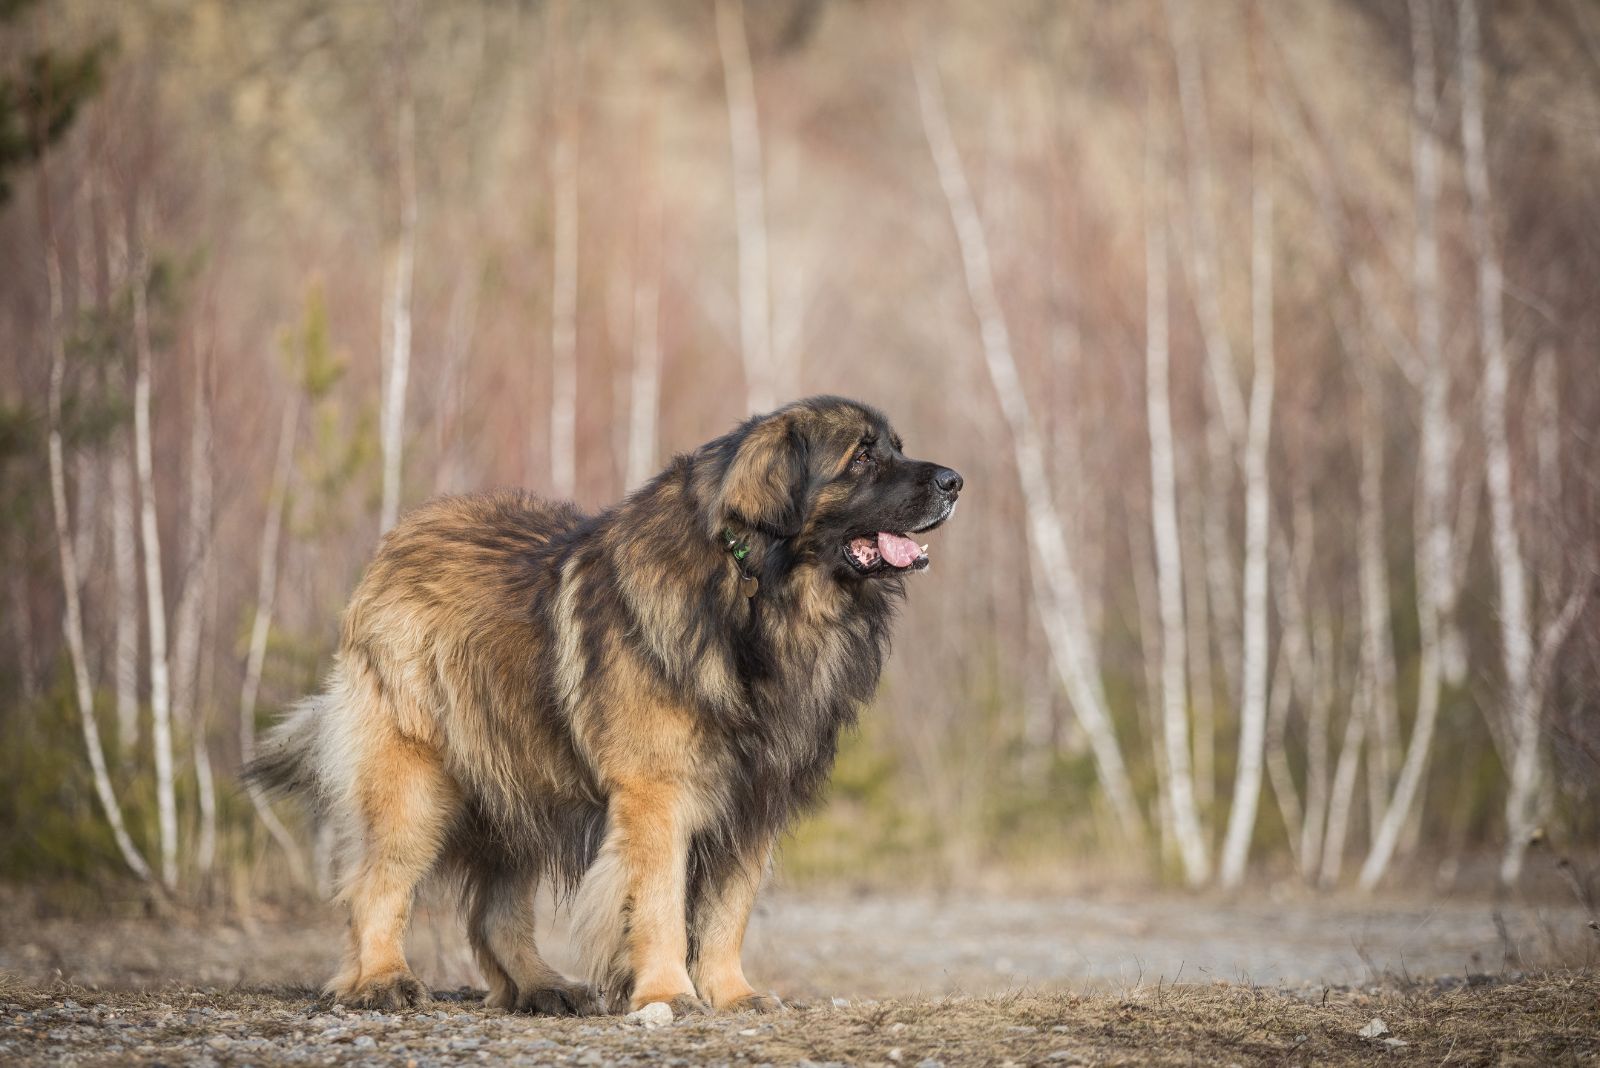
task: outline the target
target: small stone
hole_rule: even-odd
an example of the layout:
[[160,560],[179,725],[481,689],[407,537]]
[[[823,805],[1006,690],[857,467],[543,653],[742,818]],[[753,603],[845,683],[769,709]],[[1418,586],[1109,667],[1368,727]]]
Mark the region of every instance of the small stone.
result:
[[1386,1023],[1379,1017],[1374,1017],[1357,1032],[1358,1036],[1367,1039],[1375,1039],[1389,1033],[1389,1029]]
[[933,1058],[926,1058],[916,1064],[916,1068],[944,1068],[943,1062]]
[[834,1008],[844,1008],[849,1006],[849,1000],[841,997],[835,997],[830,1000]]
[[233,1040],[227,1036],[217,1036],[207,1040],[206,1045],[211,1049],[220,1051],[228,1049],[233,1044]]
[[672,1008],[664,1002],[654,1002],[646,1005],[640,1009],[630,1013],[625,1018],[626,1022],[649,1029],[671,1024],[673,1017]]
[[371,1035],[363,1035],[356,1038],[353,1043],[353,1047],[357,1049],[370,1050],[377,1048],[377,1041]]
[[1382,1040],[1382,1044],[1387,1047],[1392,1049],[1396,1049],[1407,1046],[1409,1043],[1401,1039],[1391,1037]]
[[754,1036],[758,1034],[758,1029],[754,1028],[746,1028],[740,1030],[738,1033],[742,1036]]
[[888,1052],[887,1056],[890,1061],[898,1063],[902,1061],[904,1055],[901,1047],[893,1047]]

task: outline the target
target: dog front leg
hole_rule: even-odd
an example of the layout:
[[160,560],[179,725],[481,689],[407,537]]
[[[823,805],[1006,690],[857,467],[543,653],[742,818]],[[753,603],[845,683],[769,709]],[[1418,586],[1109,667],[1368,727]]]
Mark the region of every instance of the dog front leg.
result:
[[632,1011],[654,1002],[666,1002],[677,1015],[704,1010],[687,970],[686,884],[691,804],[687,791],[675,783],[631,784],[616,791],[611,800],[611,833],[626,882],[627,937],[626,950],[633,981],[629,1006]]
[[766,874],[772,847],[769,843],[742,857],[705,892],[696,903],[695,923],[697,950],[694,972],[697,991],[717,1011],[745,1011],[768,1012],[782,1007],[776,996],[758,994],[746,979],[741,960],[744,937],[757,895]]

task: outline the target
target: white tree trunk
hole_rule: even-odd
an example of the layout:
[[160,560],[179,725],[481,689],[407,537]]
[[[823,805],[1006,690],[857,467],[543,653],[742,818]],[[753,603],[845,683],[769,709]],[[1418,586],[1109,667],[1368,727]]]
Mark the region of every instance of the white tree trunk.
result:
[[[630,376],[627,443],[624,482],[628,490],[636,489],[655,472],[660,394],[660,355],[659,320],[662,259],[662,218],[654,166],[647,168],[636,223],[633,301],[632,358]],[[656,152],[658,147],[652,138],[651,151]]]
[[1479,18],[1476,0],[1458,0],[1459,48],[1463,160],[1477,262],[1479,328],[1484,367],[1481,411],[1491,528],[1491,549],[1498,585],[1498,613],[1507,705],[1511,724],[1512,757],[1506,806],[1507,842],[1500,870],[1501,880],[1509,885],[1519,878],[1524,853],[1535,822],[1535,801],[1541,773],[1541,708],[1530,681],[1534,649],[1526,575],[1517,522],[1507,424],[1508,367],[1502,313],[1502,271],[1494,238],[1483,114]]
[[1245,559],[1242,603],[1244,640],[1242,668],[1239,749],[1233,796],[1219,871],[1223,886],[1236,886],[1243,877],[1259,799],[1268,706],[1268,568],[1270,503],[1269,452],[1275,371],[1273,331],[1273,199],[1268,177],[1258,174],[1253,188],[1252,329],[1254,367],[1251,384],[1244,455],[1245,505]]
[[1188,632],[1185,643],[1190,680],[1189,691],[1193,708],[1194,770],[1196,805],[1203,818],[1215,800],[1216,762],[1216,706],[1213,670],[1209,599],[1205,571],[1205,543],[1203,535],[1203,520],[1195,514],[1205,506],[1203,501],[1180,510],[1180,519],[1189,537],[1180,536],[1180,549],[1186,543],[1191,546],[1189,562],[1184,566],[1186,621]]
[[563,500],[573,496],[576,488],[576,405],[577,383],[576,340],[578,198],[577,171],[570,134],[562,134],[557,141],[555,169],[552,358],[551,440],[550,444],[552,492]]
[[1305,817],[1289,763],[1287,747],[1287,726],[1293,691],[1291,658],[1298,654],[1289,648],[1286,640],[1280,646],[1276,665],[1272,672],[1264,749],[1264,762],[1267,775],[1286,833],[1292,860],[1296,867],[1303,870],[1302,833],[1305,823]]
[[984,232],[949,124],[936,69],[928,57],[919,57],[914,68],[923,126],[958,241],[970,301],[978,321],[986,367],[1007,422],[1027,512],[1032,574],[1041,618],[1055,664],[1094,754],[1100,782],[1125,835],[1142,842],[1144,826],[1115,732],[1086,621],[1078,574],[1055,506],[1043,458],[1039,435],[1012,356],[1009,335],[997,296]]
[[[140,622],[137,521],[134,500],[130,428],[114,429],[106,456],[111,503],[111,544],[114,629],[112,675],[115,698],[118,755],[122,763],[129,764],[136,758],[140,728],[139,682]],[[100,168],[92,165],[85,181],[95,255],[96,301],[102,310],[110,309],[112,301],[111,233],[107,221],[106,193]],[[118,358],[108,373],[108,382],[119,394],[128,392],[129,378],[125,360]]]
[[1207,393],[1205,425],[1206,460],[1204,466],[1206,489],[1201,501],[1203,558],[1208,602],[1215,624],[1214,633],[1227,703],[1236,707],[1241,695],[1242,630],[1239,601],[1239,576],[1233,560],[1233,539],[1230,531],[1229,514],[1237,459],[1217,414],[1213,390]]
[[1335,887],[1340,879],[1356,782],[1367,725],[1371,683],[1363,677],[1360,681],[1348,716],[1331,787],[1326,824],[1326,832],[1321,853],[1320,882],[1324,887]]
[[[1388,621],[1390,606],[1386,572],[1380,572],[1382,547],[1381,486],[1367,483],[1380,478],[1382,456],[1373,415],[1368,415],[1363,447],[1361,554],[1363,602],[1369,671],[1373,673],[1375,718],[1383,737],[1383,789],[1375,792],[1373,841],[1358,880],[1363,889],[1372,889],[1383,876],[1416,809],[1451,659],[1458,553],[1465,552],[1456,540],[1450,498],[1456,432],[1448,409],[1449,369],[1443,353],[1437,224],[1439,185],[1436,76],[1431,6],[1428,0],[1412,0],[1410,7],[1413,53],[1412,137],[1417,228],[1414,255],[1414,283],[1418,328],[1417,355],[1422,376],[1418,484],[1415,526],[1420,647],[1416,714],[1399,773],[1390,793],[1388,776],[1398,744],[1393,658]],[[1378,405],[1380,390],[1369,374],[1364,388],[1368,405]]]
[[149,641],[149,660],[152,734],[156,775],[161,879],[167,889],[175,888],[177,876],[177,822],[171,722],[171,704],[166,615],[161,546],[155,489],[151,418],[153,375],[147,293],[149,270],[142,216],[136,207],[129,221],[132,256],[133,324],[136,360],[134,407],[134,436]]
[[436,423],[436,449],[438,457],[434,489],[435,493],[459,492],[464,480],[461,433],[465,367],[476,329],[480,271],[475,267],[462,273],[455,286],[448,315],[440,376],[440,408]]
[[[215,654],[213,641],[206,644],[198,673],[198,692],[200,696],[196,703],[192,738],[193,756],[196,771],[200,824],[196,852],[197,866],[201,873],[209,874],[215,866],[217,835],[217,816],[215,776],[209,748],[208,723],[209,697],[214,691]],[[201,631],[213,626],[217,615],[215,571],[214,560],[208,558],[205,586],[211,593],[200,624]]]
[[1160,623],[1162,725],[1173,831],[1188,884],[1199,887],[1210,878],[1210,863],[1196,803],[1190,761],[1190,738],[1186,638],[1183,598],[1183,571],[1177,512],[1169,363],[1167,257],[1164,176],[1160,176],[1160,190],[1147,208],[1146,231],[1147,304],[1146,391],[1151,474],[1151,517]]
[[60,333],[62,309],[60,259],[50,211],[48,173],[42,159],[36,177],[39,205],[39,219],[44,235],[46,257],[47,305],[46,341],[50,363],[48,402],[48,454],[53,519],[63,587],[64,609],[63,628],[69,655],[79,716],[97,797],[106,816],[119,852],[130,869],[147,883],[155,878],[149,865],[130,837],[110,779],[95,713],[84,638],[78,566],[74,550],[66,480],[66,460],[62,432],[62,413],[66,360],[64,341]]
[[1331,623],[1324,617],[1311,624],[1314,669],[1307,720],[1306,820],[1302,830],[1301,858],[1304,877],[1310,883],[1315,883],[1320,867],[1331,797],[1329,750],[1331,718],[1335,697],[1334,642]]
[[[1362,620],[1362,662],[1374,718],[1394,715],[1395,664],[1390,619],[1391,599],[1384,545],[1382,411],[1381,391],[1368,369],[1363,389],[1358,536],[1358,575]],[[1420,647],[1416,714],[1405,758],[1391,796],[1386,786],[1379,792],[1381,808],[1374,814],[1375,836],[1359,877],[1360,886],[1370,890],[1384,874],[1422,779],[1440,701],[1439,606],[1432,596],[1433,588],[1425,576],[1419,584],[1418,608]],[[1427,553],[1428,523],[1422,520],[1426,506],[1418,508],[1418,574],[1423,576],[1428,564]],[[1382,773],[1369,765],[1369,777]]]
[[1212,206],[1209,128],[1202,71],[1189,0],[1167,0],[1166,10],[1177,75],[1180,108],[1189,158],[1188,162],[1191,269],[1203,342],[1222,425],[1234,447],[1242,447],[1247,431],[1244,401],[1237,385],[1233,350],[1228,337],[1220,293],[1219,246]]
[[[1321,737],[1321,751],[1318,755],[1317,729],[1326,730],[1325,722],[1318,723],[1317,651],[1312,638],[1309,606],[1309,562],[1315,551],[1313,509],[1303,489],[1295,493],[1293,512],[1293,546],[1283,532],[1272,540],[1276,596],[1282,631],[1278,667],[1273,675],[1266,738],[1266,768],[1285,826],[1296,865],[1307,879],[1312,878],[1319,853],[1322,796],[1317,792],[1325,783],[1318,784],[1318,756],[1322,760],[1321,777],[1326,777],[1326,736]],[[1306,798],[1302,808],[1291,770],[1287,744],[1289,715],[1296,692],[1306,710],[1307,744]]]
[[403,456],[405,419],[412,344],[412,290],[414,269],[417,204],[415,166],[415,105],[408,71],[402,76],[397,121],[397,190],[399,202],[399,227],[387,305],[390,319],[388,353],[385,369],[381,425],[383,477],[380,519],[380,531],[390,530],[398,517],[403,487]]
[[190,732],[201,821],[196,863],[201,872],[210,872],[214,858],[215,834],[215,803],[214,782],[202,719],[198,714],[198,674],[203,615],[210,588],[213,496],[211,406],[206,372],[197,372],[192,418],[187,510],[184,541],[186,557],[185,574],[176,612],[173,654],[173,700],[172,717],[179,729]]
[[[294,446],[299,414],[298,400],[287,400],[281,423],[274,467],[263,525],[258,564],[258,584],[255,610],[248,646],[239,707],[239,738],[242,763],[248,763],[254,757],[256,708],[276,595],[279,545],[284,511],[293,467]],[[248,793],[262,823],[287,856],[296,880],[304,884],[307,878],[306,866],[299,846],[278,818],[259,789],[251,786]]]
[[723,67],[730,136],[738,257],[740,334],[749,409],[753,412],[767,411],[776,405],[772,354],[768,233],[765,208],[765,187],[758,111],[743,15],[743,0],[716,0],[715,11],[719,50]]
[[115,626],[113,670],[118,747],[122,761],[131,761],[137,749],[140,729],[139,683],[140,611],[138,592],[138,547],[131,458],[127,443],[128,430],[118,431],[109,455],[112,514],[112,552],[115,601]]
[[[1178,836],[1175,826],[1171,776],[1159,703],[1162,690],[1162,669],[1160,651],[1162,627],[1154,563],[1155,552],[1146,527],[1140,522],[1128,522],[1125,527],[1131,576],[1137,610],[1137,634],[1142,653],[1141,662],[1147,699],[1139,703],[1138,710],[1145,733],[1151,741],[1153,770],[1155,774],[1157,827],[1159,831],[1158,854],[1163,860],[1178,853]],[[1138,506],[1130,499],[1127,513],[1134,515]]]

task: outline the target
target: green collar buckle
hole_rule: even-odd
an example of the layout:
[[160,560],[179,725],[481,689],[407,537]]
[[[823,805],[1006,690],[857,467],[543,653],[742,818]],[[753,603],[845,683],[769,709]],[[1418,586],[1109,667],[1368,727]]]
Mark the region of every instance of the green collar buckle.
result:
[[746,598],[753,598],[759,589],[759,579],[745,570],[744,563],[751,553],[751,545],[740,539],[730,528],[724,528],[721,533],[725,547],[731,554],[736,562],[740,579],[739,585],[740,591]]
[[725,546],[732,554],[735,560],[741,563],[749,556],[751,549],[747,543],[739,539],[730,528],[723,528],[722,535]]

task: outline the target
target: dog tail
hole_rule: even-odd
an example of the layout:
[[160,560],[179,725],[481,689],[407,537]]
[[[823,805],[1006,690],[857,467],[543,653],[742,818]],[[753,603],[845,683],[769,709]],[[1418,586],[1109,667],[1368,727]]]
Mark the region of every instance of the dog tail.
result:
[[632,993],[633,976],[628,953],[629,908],[626,866],[614,842],[608,841],[600,850],[572,898],[571,915],[573,941],[579,948],[582,972],[611,1004],[626,1004]]
[[257,754],[243,769],[242,780],[248,786],[273,796],[297,795],[320,805],[323,791],[316,760],[319,735],[332,699],[328,691],[306,697],[292,706],[285,716],[267,732],[258,745]]

